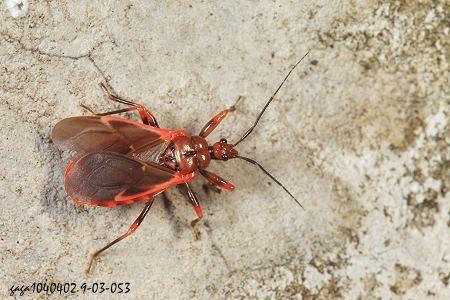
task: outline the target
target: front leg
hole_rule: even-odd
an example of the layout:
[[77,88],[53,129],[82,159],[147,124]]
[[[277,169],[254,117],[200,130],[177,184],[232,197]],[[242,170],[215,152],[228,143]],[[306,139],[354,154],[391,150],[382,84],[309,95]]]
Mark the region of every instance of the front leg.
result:
[[200,169],[200,171],[201,175],[205,177],[208,181],[208,182],[214,186],[218,186],[219,187],[227,190],[231,192],[232,191],[235,189],[234,185],[215,174],[204,169]]
[[202,129],[199,134],[200,137],[206,138],[223,120],[227,115],[230,112],[235,111],[237,104],[244,98],[243,96],[239,96],[237,100],[236,99],[235,104],[228,109],[226,109],[219,113],[210,120]]

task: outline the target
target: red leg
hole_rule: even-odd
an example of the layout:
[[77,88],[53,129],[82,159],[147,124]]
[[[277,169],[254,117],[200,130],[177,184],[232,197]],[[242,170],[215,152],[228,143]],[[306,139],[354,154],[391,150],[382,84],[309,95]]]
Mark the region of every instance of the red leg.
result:
[[203,127],[199,134],[201,137],[205,138],[220,124],[223,119],[227,116],[228,112],[236,110],[235,109],[235,107],[238,103],[244,97],[240,96],[239,96],[234,105],[228,109],[226,109],[215,116]]
[[[120,103],[130,106],[129,110],[120,110],[96,115],[109,115],[122,112],[129,111],[138,110],[141,118],[144,124],[150,125],[155,127],[159,127],[155,117],[153,115],[146,107],[140,104],[135,103],[129,100],[123,99],[111,93],[106,84],[102,83],[99,85],[109,100]],[[85,108],[92,112],[91,110],[82,105]]]
[[233,191],[235,189],[234,185],[215,174],[211,172],[207,171],[203,169],[200,169],[200,173],[212,184],[216,186],[218,186],[229,191]]
[[135,231],[139,226],[142,222],[150,209],[153,203],[153,199],[151,199],[151,200],[147,202],[144,208],[138,217],[132,224],[127,232],[117,238],[110,243],[106,245],[106,246],[95,252],[91,255],[87,270],[86,269],[86,274],[90,274],[91,268],[96,257],[104,251],[128,236],[135,232]]
[[89,107],[81,103],[80,106],[85,109],[91,113],[96,116],[105,116],[110,115],[117,114],[125,112],[133,111],[137,109],[138,108],[134,106],[127,108],[113,111],[101,113],[98,113],[94,111]]
[[193,206],[194,210],[198,217],[194,220],[190,222],[192,223],[190,224],[193,229],[196,241],[200,239],[200,234],[198,230],[197,230],[195,226],[202,218],[203,214],[202,215],[202,210],[197,197],[193,191],[192,190],[188,183],[184,183],[177,186],[184,189],[183,190],[187,195],[190,201]]
[[220,123],[226,116],[230,110],[229,109],[225,109],[225,110],[221,112],[212,118],[202,129],[199,134],[200,137],[206,138]]

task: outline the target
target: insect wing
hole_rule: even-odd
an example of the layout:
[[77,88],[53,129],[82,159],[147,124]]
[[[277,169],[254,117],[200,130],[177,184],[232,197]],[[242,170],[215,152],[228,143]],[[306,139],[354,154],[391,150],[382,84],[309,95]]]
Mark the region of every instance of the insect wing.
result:
[[65,186],[67,194],[78,204],[92,206],[112,206],[126,204],[141,200],[147,199],[160,193],[171,186],[186,181],[174,171],[159,165],[152,163],[143,162],[122,154],[114,152],[98,152],[88,154],[73,162],[68,166],[65,177]]
[[110,116],[101,117],[91,116],[83,116],[64,119],[56,124],[52,132],[52,138],[55,144],[62,150],[71,150],[75,151],[79,154],[85,154],[90,152],[109,151],[121,153],[135,153],[138,157],[141,150],[147,152],[146,156],[152,156],[149,150],[153,149],[156,154],[152,155],[156,157],[164,150],[168,142],[168,137],[171,131],[166,129],[160,129],[129,120]]

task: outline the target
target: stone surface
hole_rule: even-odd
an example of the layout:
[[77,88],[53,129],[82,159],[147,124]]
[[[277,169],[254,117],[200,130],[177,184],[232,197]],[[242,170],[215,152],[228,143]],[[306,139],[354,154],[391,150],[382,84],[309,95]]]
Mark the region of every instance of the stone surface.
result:
[[[0,210],[0,260],[1,296],[8,295],[10,287],[38,282],[131,282],[129,298],[148,299],[270,298],[369,299],[381,298],[450,299],[449,113],[449,22],[445,15],[450,9],[449,1],[340,1],[330,5],[329,1],[251,1],[189,2],[181,1],[30,1],[27,15],[13,19],[4,5],[0,16]],[[309,48],[312,52],[293,74],[265,114],[255,132],[239,146],[240,152],[261,162],[299,198],[306,210],[300,210],[288,196],[253,166],[240,161],[212,164],[211,169],[237,185],[235,193],[204,191],[202,178],[193,183],[204,208],[204,220],[198,226],[202,239],[196,242],[188,225],[195,216],[189,204],[175,188],[169,192],[169,200],[158,199],[139,231],[100,257],[90,278],[84,276],[88,255],[125,231],[142,209],[142,204],[108,209],[75,206],[63,190],[63,173],[71,155],[58,151],[50,138],[51,127],[62,118],[85,114],[78,104],[82,102],[101,112],[120,107],[105,101],[97,83],[107,81],[122,98],[138,98],[154,112],[162,126],[198,132],[213,115],[233,103],[238,94],[247,97],[209,140],[225,137],[233,142],[247,129],[286,72]],[[92,294],[76,294],[85,299]]]

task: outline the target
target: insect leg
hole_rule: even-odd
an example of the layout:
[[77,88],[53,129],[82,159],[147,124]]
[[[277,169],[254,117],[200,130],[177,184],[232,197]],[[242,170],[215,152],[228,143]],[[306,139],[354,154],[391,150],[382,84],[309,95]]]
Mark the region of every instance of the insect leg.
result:
[[229,108],[230,111],[234,111],[236,110],[236,106],[244,99],[244,96],[240,95],[239,95],[236,100],[234,104]]
[[150,209],[153,203],[153,198],[146,203],[146,204],[142,211],[138,217],[132,224],[126,233],[123,234],[104,247],[97,251],[92,254],[89,261],[88,267],[86,271],[86,274],[90,274],[91,268],[96,257],[104,251],[128,236],[135,232],[135,231],[139,226],[142,222]]
[[193,229],[196,241],[200,239],[200,234],[198,230],[197,230],[195,226],[202,218],[202,209],[200,205],[197,197],[193,191],[192,190],[188,183],[184,183],[177,186],[184,192],[183,194],[187,195],[190,201],[193,206],[194,210],[198,217],[194,220],[190,222],[192,223],[190,224]]
[[235,189],[234,185],[215,174],[206,170],[202,169],[200,169],[200,173],[212,184],[215,186],[219,186],[221,188],[225,189],[229,191],[233,191]]
[[134,106],[127,108],[113,111],[101,113],[98,113],[94,111],[89,107],[85,105],[82,103],[80,103],[80,106],[85,109],[91,113],[96,116],[105,116],[110,115],[117,114],[125,112],[133,111],[137,109],[138,108]]
[[233,106],[232,106],[228,109],[226,109],[219,113],[210,120],[202,129],[198,135],[204,138],[205,138],[220,124],[223,119],[227,116],[228,112],[231,112],[235,110],[235,106],[240,102],[240,100],[244,98],[240,95]]
[[135,103],[129,100],[124,99],[117,96],[112,93],[104,83],[100,83],[100,86],[103,91],[109,100],[130,106],[132,106],[129,108],[134,108],[129,110],[138,110],[139,113],[142,120],[144,124],[159,128],[159,126],[156,120],[156,119],[150,111],[144,106],[140,104]]

